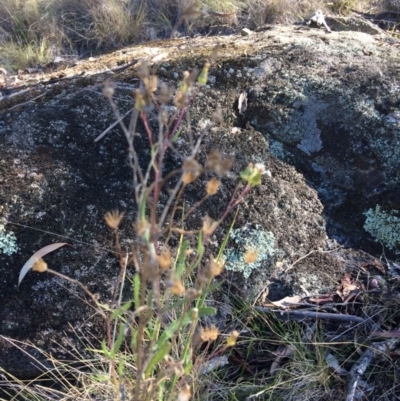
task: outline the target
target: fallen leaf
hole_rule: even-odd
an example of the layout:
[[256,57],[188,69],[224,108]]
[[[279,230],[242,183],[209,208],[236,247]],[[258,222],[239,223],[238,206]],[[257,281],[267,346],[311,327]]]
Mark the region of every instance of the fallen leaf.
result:
[[291,297],[286,297],[278,301],[270,302],[276,306],[280,307],[287,308],[293,305],[299,304],[302,299],[302,297],[298,296],[295,296]]
[[360,292],[361,283],[357,282],[358,281],[353,281],[350,274],[346,273],[341,280],[341,284],[338,289],[337,293],[342,299],[346,299],[348,297],[352,298]]
[[29,259],[24,265],[20,272],[18,283],[19,286],[21,282],[29,270],[35,263],[37,260],[49,253],[67,244],[68,243],[55,243],[50,245],[49,245],[42,248],[33,254]]

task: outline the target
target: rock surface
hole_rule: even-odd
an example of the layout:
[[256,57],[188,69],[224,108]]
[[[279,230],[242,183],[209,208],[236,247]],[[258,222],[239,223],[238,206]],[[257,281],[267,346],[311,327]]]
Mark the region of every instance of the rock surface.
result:
[[[257,224],[275,236],[275,249],[272,257],[262,262],[246,281],[240,272],[226,272],[225,277],[240,296],[253,297],[268,288],[270,299],[277,300],[287,295],[323,291],[334,287],[345,270],[370,257],[356,249],[362,249],[374,253],[381,249],[363,228],[366,211],[378,204],[387,210],[400,210],[398,173],[400,165],[399,50],[385,36],[354,32],[326,32],[295,27],[273,27],[245,38],[239,35],[154,42],[95,58],[64,70],[37,77],[35,86],[4,91],[0,107],[0,222],[15,235],[19,250],[12,255],[0,254],[0,274],[2,285],[0,296],[0,366],[24,380],[37,376],[41,370],[29,358],[7,342],[6,338],[30,342],[60,358],[69,356],[68,342],[85,352],[77,337],[104,338],[102,319],[93,314],[93,308],[79,288],[47,274],[28,273],[18,289],[18,273],[25,262],[37,249],[54,242],[68,242],[72,245],[45,257],[50,267],[81,281],[105,303],[111,302],[119,266],[113,254],[112,232],[102,223],[105,212],[117,208],[126,212],[121,231],[122,247],[128,251],[134,238],[132,223],[135,207],[124,137],[116,127],[97,143],[93,140],[115,121],[110,106],[101,94],[101,82],[110,75],[117,81],[116,98],[122,114],[132,108],[132,92],[138,85],[137,62],[146,58],[162,81],[176,88],[184,70],[202,66],[214,46],[219,45],[219,60],[211,67],[208,85],[193,102],[190,115],[195,133],[210,125],[212,112],[220,106],[225,120],[219,125],[212,125],[199,153],[202,163],[210,150],[218,149],[226,156],[235,156],[233,171],[225,178],[219,195],[204,203],[188,222],[189,228],[198,228],[205,214],[217,219],[225,209],[241,171],[249,162],[264,163],[271,173],[241,205],[235,226],[239,228]],[[184,195],[191,205],[203,195],[207,177],[200,177]],[[143,134],[135,138],[142,162],[149,160],[147,139]],[[211,251],[216,252],[230,223],[229,218],[212,239]],[[248,94],[247,110],[239,115],[238,98],[243,91]],[[172,153],[167,159],[166,172],[180,167]],[[184,135],[177,145],[182,153],[188,152],[188,137]],[[27,353],[46,363],[45,359],[31,347],[23,346]],[[284,270],[294,262],[314,250],[286,274]],[[338,245],[351,245],[355,249],[336,249]]]

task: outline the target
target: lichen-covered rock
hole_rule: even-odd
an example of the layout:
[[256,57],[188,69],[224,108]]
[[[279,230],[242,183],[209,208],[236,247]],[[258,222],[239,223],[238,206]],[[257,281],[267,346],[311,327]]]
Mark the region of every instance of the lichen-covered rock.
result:
[[257,225],[253,227],[247,226],[232,230],[230,234],[231,243],[225,255],[225,269],[243,273],[244,279],[248,279],[253,271],[261,268],[261,262],[269,259],[275,254],[275,239],[272,232],[264,231],[261,226]]
[[381,210],[380,205],[377,205],[375,209],[369,209],[365,214],[366,218],[364,226],[364,229],[372,235],[376,240],[381,242],[390,249],[394,249],[400,245],[400,219],[399,217]]
[[[115,67],[116,98],[123,114],[132,107],[132,93],[138,84],[135,68],[117,69],[119,64],[146,58],[157,72],[160,81],[174,88],[178,85],[175,76],[182,77],[184,71],[202,64],[218,43],[221,57],[210,69],[210,80],[191,106],[192,135],[196,137],[210,124],[214,109],[221,108],[224,118],[220,125],[213,124],[200,149],[199,162],[204,162],[210,150],[218,150],[225,156],[234,156],[235,163],[231,173],[223,178],[218,195],[209,198],[187,220],[187,229],[199,229],[206,214],[217,220],[224,213],[243,170],[249,163],[264,163],[271,174],[240,203],[234,230],[257,224],[261,232],[271,232],[274,238],[273,253],[271,235],[263,239],[272,248],[259,250],[267,257],[257,260],[257,268],[246,273],[227,271],[224,276],[229,282],[229,292],[249,298],[266,288],[271,301],[292,294],[320,291],[334,287],[345,268],[354,265],[354,251],[334,251],[335,242],[327,238],[332,235],[342,243],[351,243],[373,252],[375,243],[364,229],[365,213],[379,203],[383,210],[400,210],[398,172],[400,165],[400,126],[397,122],[399,103],[398,50],[379,37],[355,32],[333,32],[328,36],[321,30],[301,30],[291,27],[275,27],[270,30],[245,37],[194,38],[152,43],[127,49],[124,53],[110,54],[65,70],[68,80],[39,85],[17,96],[4,97],[0,104],[0,197],[2,224],[7,220],[6,229],[15,233],[20,250],[12,255],[0,254],[0,270],[3,286],[0,296],[0,335],[30,342],[48,351],[55,357],[71,358],[69,342],[84,356],[85,349],[75,336],[103,339],[104,326],[89,304],[82,301],[83,295],[79,288],[49,275],[30,272],[18,289],[18,273],[25,262],[38,248],[63,239],[72,243],[45,258],[50,267],[81,281],[106,304],[111,302],[118,273],[118,263],[112,252],[112,235],[103,223],[104,212],[117,208],[126,212],[120,233],[123,250],[129,250],[134,237],[132,222],[136,206],[133,197],[131,173],[127,158],[125,139],[118,128],[113,128],[99,143],[93,140],[114,122],[111,108],[101,94],[101,83]],[[37,366],[30,365],[9,347],[0,347],[0,365],[24,379],[40,374]],[[208,176],[202,176],[187,188],[184,199],[189,207],[204,195]],[[230,214],[210,240],[209,256],[216,254],[233,219]],[[135,146],[144,165],[151,155],[143,128],[139,123]],[[184,131],[175,145],[180,154],[188,155],[191,138]],[[179,158],[173,152],[166,157],[165,173],[180,167]],[[248,95],[248,107],[242,116],[237,109],[237,99],[244,90]],[[160,209],[170,196],[166,189],[160,196]],[[227,243],[227,252],[234,252],[235,242]],[[25,350],[41,360],[31,347]],[[301,258],[286,275],[285,269]],[[153,114],[151,123],[157,126],[157,117]]]

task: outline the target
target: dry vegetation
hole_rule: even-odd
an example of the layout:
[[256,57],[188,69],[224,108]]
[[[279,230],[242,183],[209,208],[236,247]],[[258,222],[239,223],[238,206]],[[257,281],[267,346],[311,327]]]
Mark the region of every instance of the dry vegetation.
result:
[[[226,27],[230,25],[254,28],[265,23],[291,23],[306,20],[316,9],[341,14],[348,14],[353,9],[367,12],[371,11],[400,10],[399,0],[334,0],[330,1],[322,0],[207,0],[191,2],[186,0],[1,0],[0,5],[0,66],[8,70],[14,70],[45,65],[59,55],[70,56],[74,55],[85,56],[95,51],[115,48],[128,44],[169,37],[172,32],[179,34],[192,34],[198,32],[207,32],[209,27],[219,22]],[[233,18],[219,17],[206,11],[209,10],[229,15],[235,14]]]

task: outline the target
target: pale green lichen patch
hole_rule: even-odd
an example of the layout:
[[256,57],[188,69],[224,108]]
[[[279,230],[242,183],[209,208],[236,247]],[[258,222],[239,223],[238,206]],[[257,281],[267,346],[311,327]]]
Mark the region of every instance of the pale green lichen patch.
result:
[[0,223],[0,253],[4,253],[6,255],[10,256],[18,250],[18,248],[15,235],[13,232],[7,232],[4,225]]
[[[238,229],[232,230],[230,237],[233,242],[232,247],[225,253],[226,269],[243,273],[245,279],[249,278],[253,270],[259,268],[262,262],[272,257],[275,253],[275,238],[272,232],[264,231],[261,226],[256,225],[252,227],[246,226]],[[246,259],[246,255],[248,256],[253,253],[254,261],[250,263]]]
[[380,205],[377,205],[375,209],[376,210],[370,209],[364,214],[366,216],[366,220],[364,224],[364,229],[368,232],[378,241],[382,242],[387,248],[392,249],[396,248],[396,246],[400,245],[400,218],[395,216],[394,213],[389,213],[382,211]]

